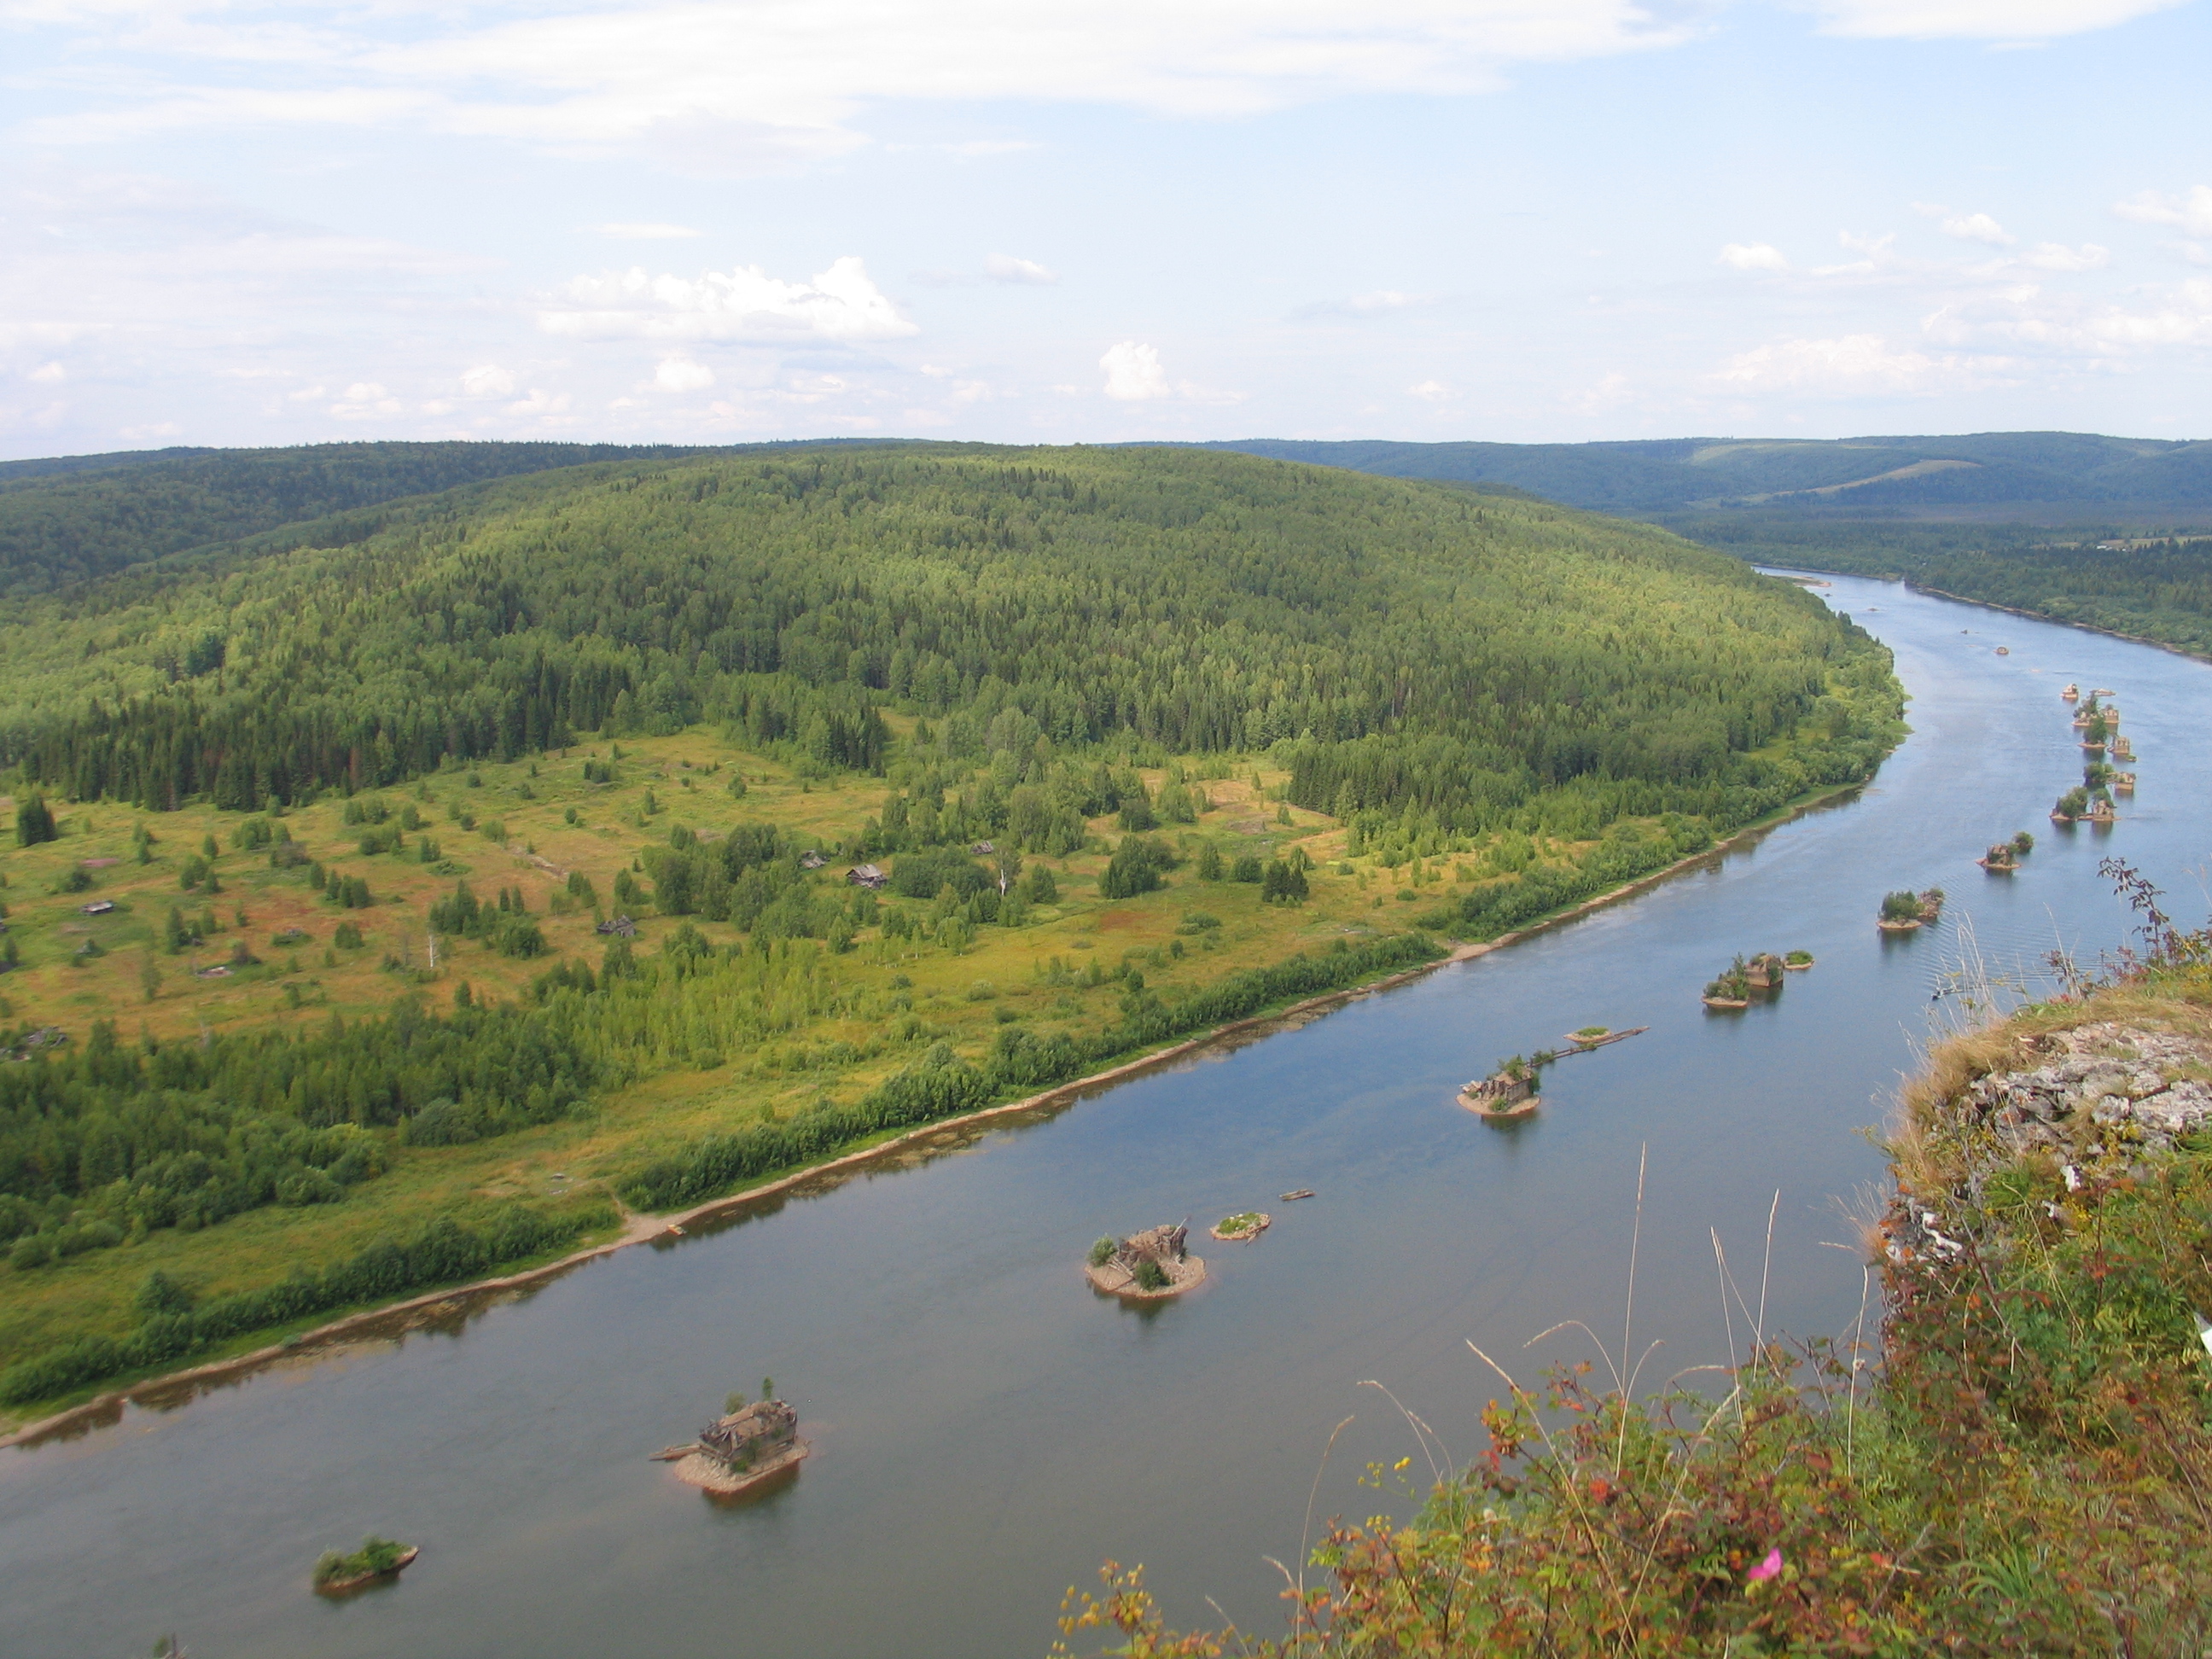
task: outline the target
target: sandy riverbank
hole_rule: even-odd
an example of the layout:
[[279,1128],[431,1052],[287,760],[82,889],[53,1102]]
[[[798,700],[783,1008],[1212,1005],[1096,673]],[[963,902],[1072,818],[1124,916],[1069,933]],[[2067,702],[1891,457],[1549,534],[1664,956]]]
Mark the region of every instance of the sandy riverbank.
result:
[[1221,1043],[1244,1038],[1286,1021],[1301,1021],[1419,978],[1441,968],[1483,957],[1639,894],[1688,870],[1709,865],[1796,817],[1850,797],[1866,786],[1857,782],[1808,796],[1715,842],[1713,846],[1486,942],[1460,945],[1437,960],[1231,1023],[1109,1068],[1016,1101],[938,1121],[680,1212],[659,1215],[626,1214],[617,1237],[532,1268],[429,1292],[349,1315],[274,1344],[112,1389],[0,1437],[0,1448],[27,1444],[118,1419],[126,1402],[156,1403],[161,1397],[233,1379],[301,1354],[401,1334],[426,1310],[448,1308],[456,1312],[506,1293],[542,1285],[622,1249],[678,1236],[693,1227],[783,1196],[805,1183],[883,1161],[935,1137],[997,1119],[1071,1104],[1085,1093],[1178,1062]]

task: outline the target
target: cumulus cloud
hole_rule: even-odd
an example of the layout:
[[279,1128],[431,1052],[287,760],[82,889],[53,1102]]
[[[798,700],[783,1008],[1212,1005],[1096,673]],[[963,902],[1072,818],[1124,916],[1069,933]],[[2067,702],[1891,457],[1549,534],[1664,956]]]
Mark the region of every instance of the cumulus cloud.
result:
[[2147,310],[2113,307],[2091,318],[2087,329],[2098,342],[2117,347],[2164,347],[2212,344],[2212,279],[2197,278],[2185,282]]
[[1447,296],[1434,293],[1410,293],[1392,289],[1376,289],[1342,299],[1320,301],[1300,307],[1289,314],[1295,320],[1372,318],[1420,310],[1442,303]]
[[1960,240],[1971,240],[1997,246],[2009,246],[2016,240],[1991,216],[1984,212],[1949,216],[1944,218],[1940,228],[1944,234]]
[[42,384],[58,384],[67,378],[66,368],[60,362],[49,362],[32,370],[27,377],[33,382]]
[[538,313],[539,325],[549,333],[583,339],[636,338],[658,339],[853,342],[905,337],[919,331],[869,279],[861,258],[848,255],[805,283],[784,282],[752,265],[689,278],[669,275],[649,276],[643,268],[575,278]]
[[1721,386],[1747,392],[1785,392],[1838,395],[1922,393],[1949,389],[1962,380],[1978,380],[2006,366],[2003,359],[1967,357],[1949,354],[1937,358],[1914,349],[1895,350],[1877,334],[1856,334],[1832,338],[1791,338],[1767,344],[1734,357],[1713,377]]
[[2109,262],[2109,250],[2100,245],[2087,243],[2076,248],[2046,242],[2039,245],[2024,258],[2027,264],[2045,270],[2060,272],[2075,272],[2101,268]]
[[511,415],[547,416],[562,414],[568,410],[571,400],[568,394],[553,392],[543,388],[532,387],[526,397],[506,405],[506,412]]
[[500,397],[512,395],[517,384],[514,374],[500,365],[486,363],[472,367],[461,375],[463,391],[471,398]]
[[1723,246],[1717,261],[1741,270],[1765,270],[1780,271],[1789,269],[1789,262],[1778,249],[1766,243],[1745,244],[1732,243]]
[[1174,390],[1169,383],[1158,350],[1152,345],[1128,339],[1109,348],[1098,362],[1105,375],[1103,390],[1107,398],[1121,401],[1141,401],[1173,397]]
[[590,228],[599,234],[617,240],[679,240],[696,238],[702,234],[696,228],[675,223],[617,222],[600,224]]
[[1451,399],[1455,394],[1449,386],[1434,379],[1423,380],[1407,388],[1407,395],[1430,403],[1440,403]]
[[2184,195],[2171,195],[2151,189],[2113,205],[2112,210],[2118,217],[2141,222],[2178,227],[2191,235],[2212,234],[2212,185],[2198,184]]
[[672,356],[662,359],[658,364],[653,379],[653,386],[661,391],[682,393],[702,390],[715,384],[716,376],[711,368],[685,356]]
[[166,76],[132,77],[131,96],[33,124],[42,138],[106,140],[180,125],[312,124],[438,131],[558,143],[623,143],[653,131],[739,137],[767,154],[824,155],[860,142],[848,123],[879,102],[1006,99],[1114,104],[1185,116],[1237,116],[1344,95],[1455,94],[1493,88],[1510,65],[1585,59],[1674,45],[1697,33],[1696,8],[1648,7],[1624,0],[1070,0],[1046,8],[1002,0],[945,0],[928,7],[887,7],[877,0],[811,0],[805,6],[722,0],[523,8],[409,9],[401,29],[388,6],[328,10],[282,34],[223,0],[169,0],[164,26],[148,34],[136,9],[95,0],[42,0],[40,20],[73,31],[79,53],[152,45],[170,59]]
[[2100,30],[2185,3],[2185,0],[1815,0],[1827,33],[1854,37],[1921,40],[1978,39],[2007,41],[2039,40]]
[[1603,376],[1596,384],[1579,392],[1567,394],[1562,401],[1578,412],[1589,416],[1601,415],[1619,409],[1632,401],[1634,392],[1628,377],[1620,372],[1611,372]]
[[404,404],[379,382],[356,382],[349,386],[338,399],[330,406],[330,414],[343,419],[357,419],[393,416],[402,412]]
[[1033,285],[1051,285],[1060,282],[1058,274],[1038,262],[1000,253],[992,253],[984,262],[984,274],[988,280],[1000,283]]

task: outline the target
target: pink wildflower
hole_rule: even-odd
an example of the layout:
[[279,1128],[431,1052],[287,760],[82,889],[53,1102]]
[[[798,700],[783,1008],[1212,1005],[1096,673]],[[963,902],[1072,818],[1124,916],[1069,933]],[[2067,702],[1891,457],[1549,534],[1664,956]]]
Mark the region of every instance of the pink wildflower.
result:
[[1774,1579],[1781,1572],[1784,1562],[1783,1552],[1778,1547],[1771,1550],[1759,1564],[1751,1569],[1747,1576],[1749,1581],[1754,1583]]

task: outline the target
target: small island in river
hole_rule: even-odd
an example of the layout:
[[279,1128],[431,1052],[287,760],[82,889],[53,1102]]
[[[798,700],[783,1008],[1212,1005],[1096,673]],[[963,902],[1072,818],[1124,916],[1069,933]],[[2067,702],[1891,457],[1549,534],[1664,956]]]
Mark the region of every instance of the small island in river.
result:
[[738,1396],[732,1400],[732,1409],[702,1431],[696,1443],[669,1448],[654,1455],[658,1461],[674,1462],[677,1477],[719,1497],[733,1497],[758,1486],[803,1462],[811,1449],[798,1437],[796,1412],[783,1401],[767,1397],[747,1406]]
[[1220,1242],[1249,1242],[1265,1231],[1272,1224],[1272,1218],[1267,1212],[1245,1212],[1226,1217],[1209,1228],[1211,1237]]
[[1461,1105],[1488,1119],[1509,1119],[1526,1116],[1536,1110],[1540,1103],[1537,1093],[1537,1069],[1516,1057],[1492,1075],[1464,1085],[1457,1097]]
[[343,1595],[395,1577],[418,1557],[420,1548],[372,1535],[365,1539],[361,1548],[349,1553],[329,1550],[319,1559],[313,1573],[313,1586],[317,1593],[329,1596]]
[[1091,1248],[1086,1263],[1086,1276],[1095,1290],[1105,1294],[1136,1300],[1160,1300],[1181,1295],[1205,1279],[1205,1261],[1187,1251],[1187,1225],[1178,1224],[1152,1228],[1120,1240],[1102,1237]]

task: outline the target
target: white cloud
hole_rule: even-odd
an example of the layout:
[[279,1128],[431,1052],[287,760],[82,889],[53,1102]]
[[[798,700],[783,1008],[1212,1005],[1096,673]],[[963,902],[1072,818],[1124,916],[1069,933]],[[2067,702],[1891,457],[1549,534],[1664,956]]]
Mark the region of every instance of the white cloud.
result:
[[2109,250],[2097,244],[2084,244],[2077,249],[2054,243],[2042,243],[2025,257],[2026,263],[2040,269],[2063,272],[2075,272],[2104,267],[2109,262]]
[[1816,0],[1816,8],[1826,19],[1826,33],[1856,37],[1923,40],[1969,39],[2014,41],[2051,39],[2106,28],[2184,3],[2185,0]]
[[517,384],[516,378],[511,371],[498,365],[487,363],[472,367],[461,375],[463,391],[471,398],[501,397],[512,395]]
[[1719,262],[1741,270],[1764,270],[1780,271],[1789,269],[1789,262],[1778,248],[1766,243],[1747,244],[1731,243],[1723,246],[1718,256]]
[[1851,395],[1925,393],[1950,388],[1963,380],[1977,380],[2008,366],[2004,359],[1966,357],[1948,354],[1939,359],[1913,349],[1893,350],[1881,337],[1871,333],[1824,339],[1791,338],[1765,345],[1733,357],[1713,378],[1725,387],[1748,392],[1784,392]]
[[680,240],[697,238],[702,234],[696,228],[672,223],[620,222],[599,224],[590,228],[602,236],[620,240]]
[[404,406],[379,382],[356,382],[350,385],[337,400],[330,406],[330,414],[343,419],[357,419],[398,415]]
[[1606,374],[1594,386],[1580,392],[1571,394],[1563,400],[1568,406],[1586,416],[1601,415],[1620,408],[1632,401],[1634,394],[1631,382],[1626,375],[1618,371]]
[[43,384],[58,384],[66,379],[67,372],[64,365],[58,362],[49,362],[31,371],[27,377],[33,382]]
[[548,416],[565,412],[570,406],[570,397],[565,393],[554,393],[542,388],[532,387],[526,398],[506,405],[506,413],[520,416]]
[[1449,399],[1456,395],[1449,386],[1431,378],[1407,387],[1407,395],[1430,403],[1440,403]]
[[1324,301],[1302,306],[1289,313],[1292,319],[1301,320],[1376,317],[1419,310],[1438,304],[1447,296],[1433,293],[1409,293],[1390,289],[1380,289],[1356,295],[1342,300]]
[[919,331],[868,278],[861,258],[848,255],[805,283],[771,278],[757,266],[702,274],[694,280],[670,275],[650,277],[642,268],[574,279],[538,316],[539,325],[550,333],[586,339],[618,338],[796,341],[811,337],[839,342],[900,337]]
[[1993,217],[1984,213],[1948,216],[1942,221],[1940,228],[1944,234],[1960,240],[1972,240],[1992,246],[2010,246],[2015,240]]
[[1103,395],[1118,401],[1142,401],[1174,396],[1156,348],[1132,340],[1121,342],[1109,348],[1098,362],[1104,373]]
[[2128,200],[2113,204],[2112,210],[2118,216],[2135,222],[2179,227],[2191,235],[2212,234],[2212,185],[2198,184],[2184,196],[2172,196],[2150,189]]
[[993,253],[984,261],[984,274],[994,282],[1035,285],[1052,285],[1060,280],[1056,273],[1040,263],[1000,253]]
[[711,368],[686,356],[675,356],[664,358],[658,364],[653,379],[654,387],[663,391],[682,393],[702,390],[715,384],[716,376]]
[[2212,279],[2197,278],[2183,283],[2154,309],[2133,311],[2114,307],[2090,319],[2087,331],[2099,342],[2119,348],[2212,344]]
[[742,143],[767,157],[831,155],[861,141],[848,124],[877,103],[1006,99],[1117,105],[1183,116],[1231,117],[1348,95],[1460,94],[1496,88],[1507,65],[1583,59],[1675,45],[1700,31],[1697,9],[1600,0],[940,0],[929,6],[887,6],[879,0],[684,0],[684,3],[548,7],[533,17],[494,9],[373,6],[316,12],[316,26],[276,32],[219,0],[171,0],[149,31],[134,7],[99,0],[46,0],[34,8],[40,21],[75,30],[77,53],[155,46],[179,65],[200,59],[209,72],[151,82],[138,75],[105,108],[34,122],[42,138],[106,140],[185,125],[316,124],[463,133],[561,144],[630,143],[657,129],[704,153]]

